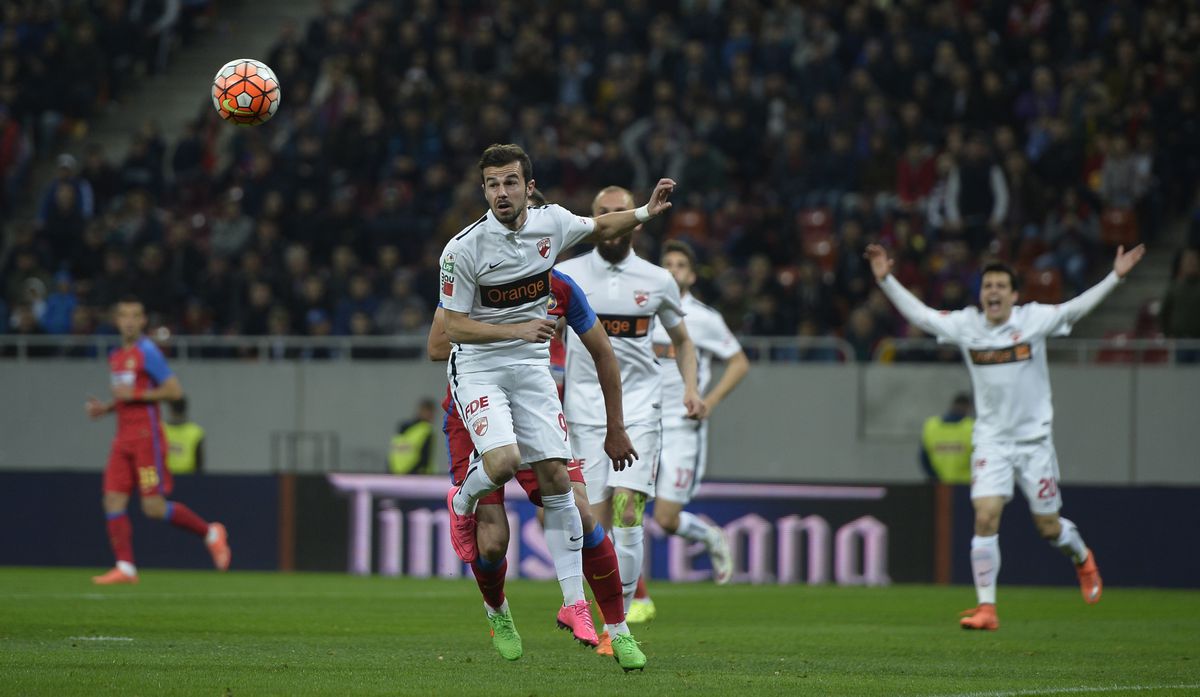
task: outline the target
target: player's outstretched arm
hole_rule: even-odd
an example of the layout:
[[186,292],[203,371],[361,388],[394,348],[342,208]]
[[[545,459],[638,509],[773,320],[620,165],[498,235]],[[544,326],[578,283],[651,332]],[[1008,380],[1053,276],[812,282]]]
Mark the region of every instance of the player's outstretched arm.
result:
[[427,340],[427,355],[431,361],[440,362],[448,360],[451,352],[451,343],[446,333],[445,326],[445,310],[439,306],[435,311]]
[[749,360],[744,351],[740,351],[728,359],[723,373],[718,381],[704,398],[709,415],[722,400],[732,392],[748,373],[750,366]]
[[112,393],[115,401],[120,402],[134,401],[139,402],[174,401],[184,398],[184,391],[180,382],[176,376],[172,375],[157,386],[145,389],[139,389],[126,385],[117,385],[112,387]]
[[580,340],[593,359],[605,404],[606,420],[605,452],[612,462],[614,471],[620,471],[633,464],[638,456],[626,431],[623,418],[623,400],[619,365],[607,334],[600,322],[595,322],[590,329],[580,335]]
[[445,333],[452,343],[467,344],[490,343],[500,341],[518,339],[531,343],[547,343],[553,335],[556,324],[554,320],[544,319],[537,319],[522,323],[506,324],[493,324],[471,319],[467,314],[444,309],[444,317]]
[[905,319],[928,333],[949,338],[954,338],[955,312],[941,313],[927,306],[903,286],[891,273],[893,262],[883,247],[877,244],[872,244],[867,246],[864,256],[869,262],[873,274],[881,289]]
[[595,243],[612,239],[631,232],[636,226],[658,216],[673,206],[668,200],[676,185],[672,179],[663,178],[658,181],[648,203],[635,210],[615,211],[594,217],[595,228],[586,241]]
[[1119,246],[1114,259],[1112,272],[1094,286],[1071,300],[1059,305],[1058,309],[1065,322],[1072,323],[1089,313],[1105,299],[1142,258],[1145,253],[1144,245],[1140,244],[1126,253],[1123,246]]
[[675,350],[676,358],[676,364],[684,383],[684,403],[687,413],[687,419],[700,420],[707,416],[708,406],[698,393],[697,370],[697,356],[695,347],[687,331],[685,322],[681,322],[671,328],[664,325]]

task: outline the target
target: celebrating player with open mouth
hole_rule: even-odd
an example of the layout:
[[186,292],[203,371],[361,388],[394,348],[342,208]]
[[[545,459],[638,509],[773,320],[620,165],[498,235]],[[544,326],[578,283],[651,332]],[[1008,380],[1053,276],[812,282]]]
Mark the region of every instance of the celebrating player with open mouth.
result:
[[[628,233],[640,223],[668,209],[673,180],[659,180],[649,203],[634,211],[617,212],[591,218],[576,216],[557,205],[529,209],[526,202],[534,187],[531,162],[522,149],[514,145],[493,145],[485,150],[478,164],[489,212],[450,240],[440,258],[440,298],[445,314],[445,331],[453,345],[448,365],[448,377],[456,406],[482,459],[448,495],[452,542],[457,554],[467,563],[476,560],[475,509],[477,502],[515,476],[518,469],[527,466],[535,473],[545,512],[545,535],[567,607],[584,603],[581,550],[584,538],[581,518],[572,495],[566,464],[571,455],[566,424],[549,367],[548,343],[556,323],[546,318],[551,268],[560,253],[579,242],[609,240]],[[614,467],[624,468],[632,459],[632,451],[614,456]]]
[[970,553],[979,606],[965,612],[959,624],[966,629],[996,630],[999,626],[996,610],[996,583],[1000,566],[999,523],[1003,506],[1011,499],[1015,479],[1027,499],[1039,534],[1074,560],[1084,600],[1091,605],[1101,600],[1102,582],[1095,559],[1072,521],[1060,516],[1059,468],[1052,440],[1052,406],[1046,354],[1046,337],[1068,335],[1073,325],[1101,302],[1145,254],[1142,244],[1127,252],[1119,246],[1111,273],[1094,287],[1060,306],[1034,303],[1014,307],[1018,296],[1016,273],[1004,264],[992,263],[983,268],[979,300],[983,311],[973,307],[951,312],[938,312],[924,305],[890,274],[892,263],[883,247],[873,244],[865,251],[874,275],[886,295],[907,320],[942,341],[960,346],[972,380],[977,417],[974,429],[971,495],[975,513],[975,530]]

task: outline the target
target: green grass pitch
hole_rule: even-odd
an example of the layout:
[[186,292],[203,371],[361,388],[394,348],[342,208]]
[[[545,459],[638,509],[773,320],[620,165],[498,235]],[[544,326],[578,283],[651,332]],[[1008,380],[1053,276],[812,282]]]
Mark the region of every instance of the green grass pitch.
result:
[[145,571],[138,587],[93,588],[88,578],[96,569],[0,569],[0,695],[454,695],[739,695],[961,695],[992,696],[1084,694],[1200,695],[1200,592],[1109,588],[1099,606],[1086,607],[1075,589],[1001,588],[1001,631],[992,634],[958,630],[956,612],[972,604],[974,592],[964,587],[899,586],[890,588],[770,587],[652,584],[660,617],[634,630],[650,660],[645,673],[622,674],[615,662],[579,647],[554,627],[557,583],[511,582],[508,595],[525,647],[525,658],[509,664],[492,650],[477,590],[469,581],[358,578],[341,575]]

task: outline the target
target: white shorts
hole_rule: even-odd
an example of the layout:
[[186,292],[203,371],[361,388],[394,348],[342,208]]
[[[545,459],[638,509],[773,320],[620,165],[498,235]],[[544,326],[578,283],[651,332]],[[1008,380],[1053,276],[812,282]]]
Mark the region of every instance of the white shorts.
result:
[[452,363],[448,375],[456,406],[478,453],[483,454],[502,446],[517,444],[523,464],[549,459],[571,460],[571,453],[566,424],[556,386],[547,366],[515,365],[487,371],[457,374]]
[[975,444],[972,456],[972,473],[971,498],[1002,496],[1007,503],[1013,497],[1014,478],[1028,502],[1032,513],[1042,515],[1056,513],[1061,509],[1062,501],[1059,489],[1059,471],[1056,454],[1051,438],[1047,437],[1037,441]]
[[655,492],[655,480],[658,466],[661,437],[661,425],[657,422],[627,425],[627,431],[639,458],[630,466],[619,472],[613,470],[612,463],[604,450],[606,426],[572,424],[569,429],[571,445],[577,460],[583,469],[589,503],[594,504],[610,499],[614,488],[621,487],[641,492],[652,498]]
[[707,421],[689,421],[674,426],[664,427],[660,465],[656,485],[656,494],[658,498],[681,504],[690,503],[705,472],[707,455]]

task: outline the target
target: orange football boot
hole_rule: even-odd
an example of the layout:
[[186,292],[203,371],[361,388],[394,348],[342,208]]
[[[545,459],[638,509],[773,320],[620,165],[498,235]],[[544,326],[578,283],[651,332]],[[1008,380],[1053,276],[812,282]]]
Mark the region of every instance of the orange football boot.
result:
[[212,557],[215,567],[222,572],[228,569],[231,561],[231,552],[228,542],[228,538],[226,528],[219,522],[210,523],[210,533],[214,538],[211,542],[206,540],[206,545]]
[[1082,595],[1086,603],[1090,605],[1098,603],[1101,598],[1103,584],[1093,552],[1089,548],[1087,559],[1081,564],[1075,565]]
[[596,653],[603,656],[613,656],[613,650],[610,636],[608,632],[604,630],[599,637],[599,643],[596,649]]
[[963,629],[995,631],[999,628],[999,623],[995,605],[991,603],[982,603],[975,608],[966,610],[960,613],[960,625]]
[[123,572],[120,568],[114,567],[107,572],[101,575],[92,577],[92,582],[97,585],[133,584],[135,585],[139,583],[139,577],[136,575],[130,575]]

